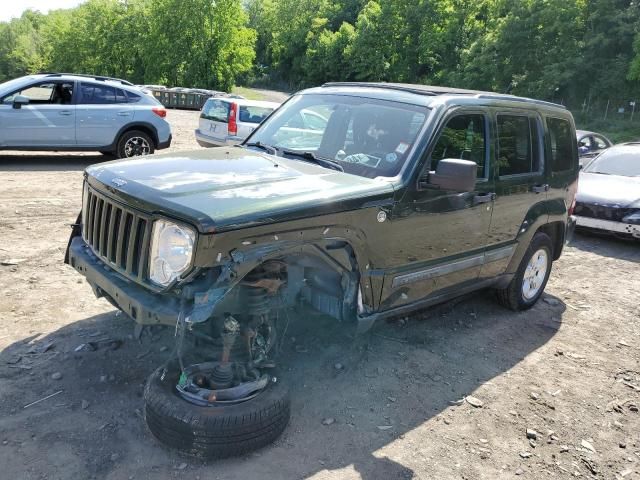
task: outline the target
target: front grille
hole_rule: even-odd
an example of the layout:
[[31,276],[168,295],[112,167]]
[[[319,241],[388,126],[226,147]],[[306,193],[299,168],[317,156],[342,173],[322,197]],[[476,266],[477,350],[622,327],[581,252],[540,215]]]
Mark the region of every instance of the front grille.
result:
[[612,221],[621,222],[624,217],[636,210],[631,208],[623,208],[599,205],[587,203],[577,202],[575,208],[574,213],[580,216],[606,220]]
[[149,218],[137,211],[124,207],[105,196],[88,187],[83,202],[83,238],[97,256],[111,267],[128,277],[139,281],[143,280],[148,266],[149,246],[151,231],[151,223]]

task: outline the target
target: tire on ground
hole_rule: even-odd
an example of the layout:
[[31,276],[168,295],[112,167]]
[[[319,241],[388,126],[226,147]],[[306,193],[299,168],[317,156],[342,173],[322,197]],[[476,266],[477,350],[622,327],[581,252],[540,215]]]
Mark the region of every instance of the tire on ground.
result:
[[153,435],[166,445],[192,455],[209,458],[222,458],[241,455],[270,444],[284,431],[290,416],[290,400],[288,390],[282,382],[270,382],[266,389],[250,400],[236,404],[207,407],[196,406],[179,397],[175,389],[179,376],[179,369],[175,367],[169,368],[164,380],[161,379],[163,368],[159,368],[149,377],[144,393],[144,414],[146,422]]
[[[540,297],[544,291],[551,271],[553,254],[553,244],[550,238],[547,234],[538,231],[534,236],[513,278],[507,287],[496,291],[499,303],[508,308],[515,311],[526,310],[532,307]],[[525,271],[532,256],[540,249],[545,249],[547,254],[548,264],[546,274],[539,290],[533,298],[529,299],[525,299],[523,293],[523,284]]]
[[133,138],[138,137],[145,140],[149,146],[149,150],[148,155],[153,154],[155,150],[155,144],[152,138],[146,133],[142,131],[136,130],[130,130],[122,134],[118,140],[117,147],[115,154],[116,154],[117,158],[127,158],[125,151],[126,142]]

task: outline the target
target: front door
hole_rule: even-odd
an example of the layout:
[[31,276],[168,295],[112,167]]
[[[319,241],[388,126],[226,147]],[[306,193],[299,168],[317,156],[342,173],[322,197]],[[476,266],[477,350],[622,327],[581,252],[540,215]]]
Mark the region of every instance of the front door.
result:
[[[0,145],[14,147],[42,147],[71,146],[76,144],[75,129],[76,115],[76,108],[73,102],[74,82],[53,81],[35,83],[12,93],[0,99]],[[29,98],[29,103],[19,108],[13,108],[13,99],[19,95]]]
[[487,260],[482,270],[482,277],[491,277],[504,272],[515,250],[517,238],[521,231],[526,231],[531,223],[541,215],[546,215],[546,201],[549,188],[544,171],[543,153],[544,147],[542,136],[543,128],[541,120],[537,114],[513,109],[496,111],[494,119],[496,127],[496,157],[495,200],[487,250]]
[[415,302],[437,292],[444,293],[455,286],[478,279],[482,264],[491,220],[493,200],[493,183],[490,176],[489,153],[489,117],[487,112],[481,109],[454,111],[446,121],[435,142],[429,149],[429,155],[420,179],[425,179],[427,172],[436,168],[438,161],[445,159],[461,159],[474,161],[478,168],[476,187],[471,193],[436,189],[421,180],[409,188],[393,212],[394,243],[390,246],[390,267],[385,274],[380,309],[387,309]]

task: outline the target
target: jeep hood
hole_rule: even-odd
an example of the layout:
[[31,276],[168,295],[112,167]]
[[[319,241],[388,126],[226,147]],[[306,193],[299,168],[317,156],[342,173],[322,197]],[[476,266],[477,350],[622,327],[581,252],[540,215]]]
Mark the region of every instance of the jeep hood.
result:
[[282,158],[243,148],[223,147],[203,150],[157,155],[141,158],[108,162],[90,166],[86,171],[87,180],[92,186],[133,207],[144,211],[177,218],[195,224],[201,232],[221,231],[372,206],[389,202],[393,196],[393,188],[390,182],[378,179],[371,179],[332,170],[302,160]]

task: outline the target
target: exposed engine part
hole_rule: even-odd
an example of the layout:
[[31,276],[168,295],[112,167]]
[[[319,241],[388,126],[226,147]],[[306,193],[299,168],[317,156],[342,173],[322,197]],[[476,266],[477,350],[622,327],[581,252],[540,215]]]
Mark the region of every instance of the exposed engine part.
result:
[[218,384],[214,380],[215,373],[221,366],[221,362],[208,362],[189,366],[183,371],[176,389],[180,396],[191,403],[201,406],[213,406],[217,403],[239,403],[253,398],[271,382],[276,380],[266,374],[260,374],[258,369],[250,364],[245,365],[240,363],[227,363],[225,367],[230,374],[231,379],[226,387]]

